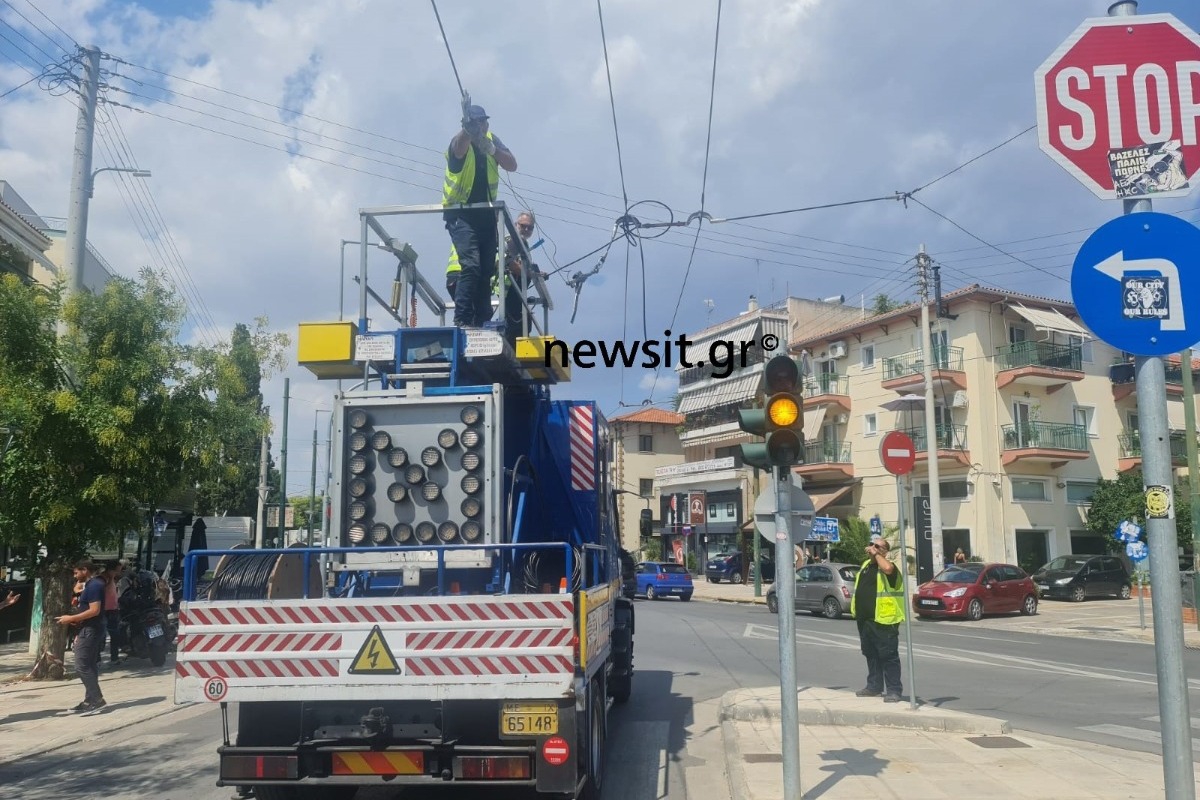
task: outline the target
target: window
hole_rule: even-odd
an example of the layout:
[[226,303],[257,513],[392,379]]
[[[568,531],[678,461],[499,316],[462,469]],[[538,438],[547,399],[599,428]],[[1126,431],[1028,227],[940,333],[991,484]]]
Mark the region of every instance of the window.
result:
[[1092,482],[1086,482],[1068,481],[1066,484],[1066,500],[1068,504],[1083,505],[1090,504],[1092,496],[1097,484]]
[[1026,331],[1024,328],[1015,326],[1009,326],[1008,332],[1008,336],[1010,344],[1016,344],[1026,341]]
[[1083,336],[1068,334],[1067,337],[1069,343],[1074,346],[1078,346],[1081,351],[1081,362],[1090,364],[1093,360],[1093,354],[1092,339]]
[[877,420],[877,415],[873,413],[869,414],[865,414],[863,418],[864,422],[864,436],[872,436],[877,435],[878,431]]
[[638,436],[638,451],[646,453],[653,452],[653,436],[644,434]]
[[823,566],[814,566],[807,568],[810,570],[809,575],[809,580],[813,582],[828,583],[833,583],[833,575],[831,569]]
[[725,505],[725,513],[728,518],[733,518],[734,514],[734,502],[727,502]]
[[1075,424],[1083,427],[1089,436],[1096,437],[1097,433],[1094,428],[1095,422],[1095,408],[1088,406],[1075,406],[1073,412],[1073,419]]
[[863,345],[861,349],[861,366],[863,370],[869,370],[874,368],[875,364],[875,350],[874,345]]
[[1002,567],[1004,580],[1013,580],[1017,581],[1024,580],[1026,576],[1024,572],[1015,566],[1006,565]]
[[653,493],[654,480],[650,478],[639,479],[639,495],[642,497],[651,497]]
[[1015,478],[1011,480],[1013,501],[1045,501],[1049,499],[1047,488],[1047,482],[1044,480]]
[[718,510],[718,506],[715,504],[708,504],[708,517],[711,519],[716,519]]
[[[968,499],[970,487],[968,481],[964,479],[962,480],[948,480],[939,482],[940,494],[941,500],[961,500]],[[920,483],[920,496],[928,497],[930,484],[927,482]]]
[[1127,416],[1127,427],[1129,432],[1136,435],[1139,431],[1139,415],[1135,412],[1130,412]]

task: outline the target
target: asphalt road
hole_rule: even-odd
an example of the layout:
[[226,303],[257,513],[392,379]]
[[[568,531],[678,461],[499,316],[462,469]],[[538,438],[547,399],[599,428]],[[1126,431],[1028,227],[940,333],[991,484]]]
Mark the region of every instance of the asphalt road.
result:
[[[720,800],[728,795],[723,776],[723,752],[716,715],[718,698],[731,688],[777,685],[776,618],[762,607],[668,600],[660,602],[637,601],[635,694],[628,705],[612,710],[605,800]],[[918,694],[923,700],[959,710],[1006,718],[1018,728],[1157,754],[1157,708],[1153,647],[1146,645],[983,630],[964,622],[917,625],[915,636]],[[215,749],[221,738],[218,710],[206,706],[189,708],[0,769],[5,796],[30,800],[50,800],[63,797],[147,800],[227,800],[233,791],[215,787]],[[802,684],[859,689],[866,674],[852,620],[831,620],[797,615],[798,663]],[[383,788],[359,792],[359,800],[446,798],[443,793]],[[1194,708],[1200,704],[1200,653],[1188,652],[1185,657]],[[504,800],[505,794],[456,792],[454,798]]]

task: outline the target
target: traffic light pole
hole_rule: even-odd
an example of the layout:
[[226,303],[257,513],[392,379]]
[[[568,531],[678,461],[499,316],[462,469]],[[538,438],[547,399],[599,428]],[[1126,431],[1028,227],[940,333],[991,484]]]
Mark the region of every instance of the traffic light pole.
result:
[[780,685],[781,689],[781,743],[783,770],[784,800],[801,800],[799,761],[798,696],[795,633],[795,579],[794,550],[790,530],[792,497],[790,480],[791,465],[775,467],[776,524],[775,537],[776,571],[775,581],[779,612]]

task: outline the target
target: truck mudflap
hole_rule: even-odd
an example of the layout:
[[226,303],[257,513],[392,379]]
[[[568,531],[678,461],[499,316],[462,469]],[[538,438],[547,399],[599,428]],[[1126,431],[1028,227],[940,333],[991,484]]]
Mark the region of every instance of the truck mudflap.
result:
[[432,604],[427,598],[272,600],[186,603],[181,609],[174,698],[177,703],[309,700],[470,699],[509,699],[559,697],[569,694],[576,672],[574,598],[568,594],[445,597]]

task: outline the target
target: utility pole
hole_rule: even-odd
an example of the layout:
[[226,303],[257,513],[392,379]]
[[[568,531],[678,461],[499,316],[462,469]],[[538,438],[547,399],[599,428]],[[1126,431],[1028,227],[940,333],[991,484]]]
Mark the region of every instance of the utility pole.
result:
[[[752,528],[751,532],[754,570],[754,594],[755,598],[762,597],[762,580],[761,571],[762,567],[760,537],[757,530],[757,524],[752,511],[750,515]],[[756,466],[753,470],[753,494],[756,499],[760,491],[759,470]]]
[[[931,543],[932,547],[932,570],[935,575],[944,567],[944,555],[942,551],[942,529],[940,499],[940,482],[938,458],[938,446],[932,374],[933,359],[939,355],[932,347],[932,333],[929,316],[929,270],[931,260],[925,251],[925,245],[921,243],[917,257],[919,295],[921,299],[921,339],[924,381],[925,407],[925,433],[929,486]],[[915,531],[917,551],[920,552],[920,531]]]
[[[1181,361],[1185,422],[1186,451],[1188,463],[1189,493],[1193,549],[1193,568],[1200,567],[1200,455],[1198,449],[1195,408],[1195,397],[1192,373],[1192,364],[1193,350],[1189,348],[1181,352]],[[1200,580],[1193,579],[1193,598],[1197,603],[1196,607],[1200,607]],[[1200,629],[1200,616],[1196,626]]]
[[[1151,591],[1155,602],[1153,620],[1165,797],[1169,800],[1194,800],[1196,792],[1191,735],[1188,683],[1184,669],[1184,644],[1173,491],[1174,472],[1170,457],[1164,362],[1162,356],[1137,356],[1135,360],[1137,402],[1139,413],[1139,438],[1142,445],[1142,472],[1148,498],[1150,487],[1165,487],[1168,510],[1164,516],[1147,516],[1145,527],[1149,544],[1151,571]],[[1125,199],[1122,206],[1124,215],[1152,211],[1150,199]],[[1136,0],[1125,0],[1110,5],[1108,16],[1136,16]]]
[[281,466],[280,489],[279,537],[276,543],[276,547],[285,547],[284,539],[286,528],[286,510],[288,502],[287,491],[287,452],[288,430],[288,417],[290,398],[290,378],[284,378],[284,398],[281,437]]
[[[260,549],[264,547],[265,515],[266,503],[269,491],[268,480],[268,466],[269,444],[268,434],[265,430],[261,436],[259,482],[257,487],[258,499],[256,521],[255,546]],[[264,407],[264,416],[269,419],[269,407]]]
[[774,491],[776,498],[776,527],[775,534],[776,586],[778,607],[779,630],[781,702],[781,745],[784,800],[802,800],[799,759],[799,724],[794,602],[795,590],[795,555],[791,528],[792,506],[791,465],[775,467]]
[[76,132],[66,234],[65,252],[66,289],[68,298],[79,292],[83,287],[83,271],[86,254],[86,245],[90,181],[92,176],[93,141],[96,109],[98,96],[100,51],[97,47],[82,48],[84,73],[82,77]]
[[311,547],[313,543],[314,523],[313,516],[315,511],[316,501],[317,436],[318,417],[320,410],[318,409],[314,414],[314,423],[312,443],[312,455],[310,489],[307,518],[307,546]]

